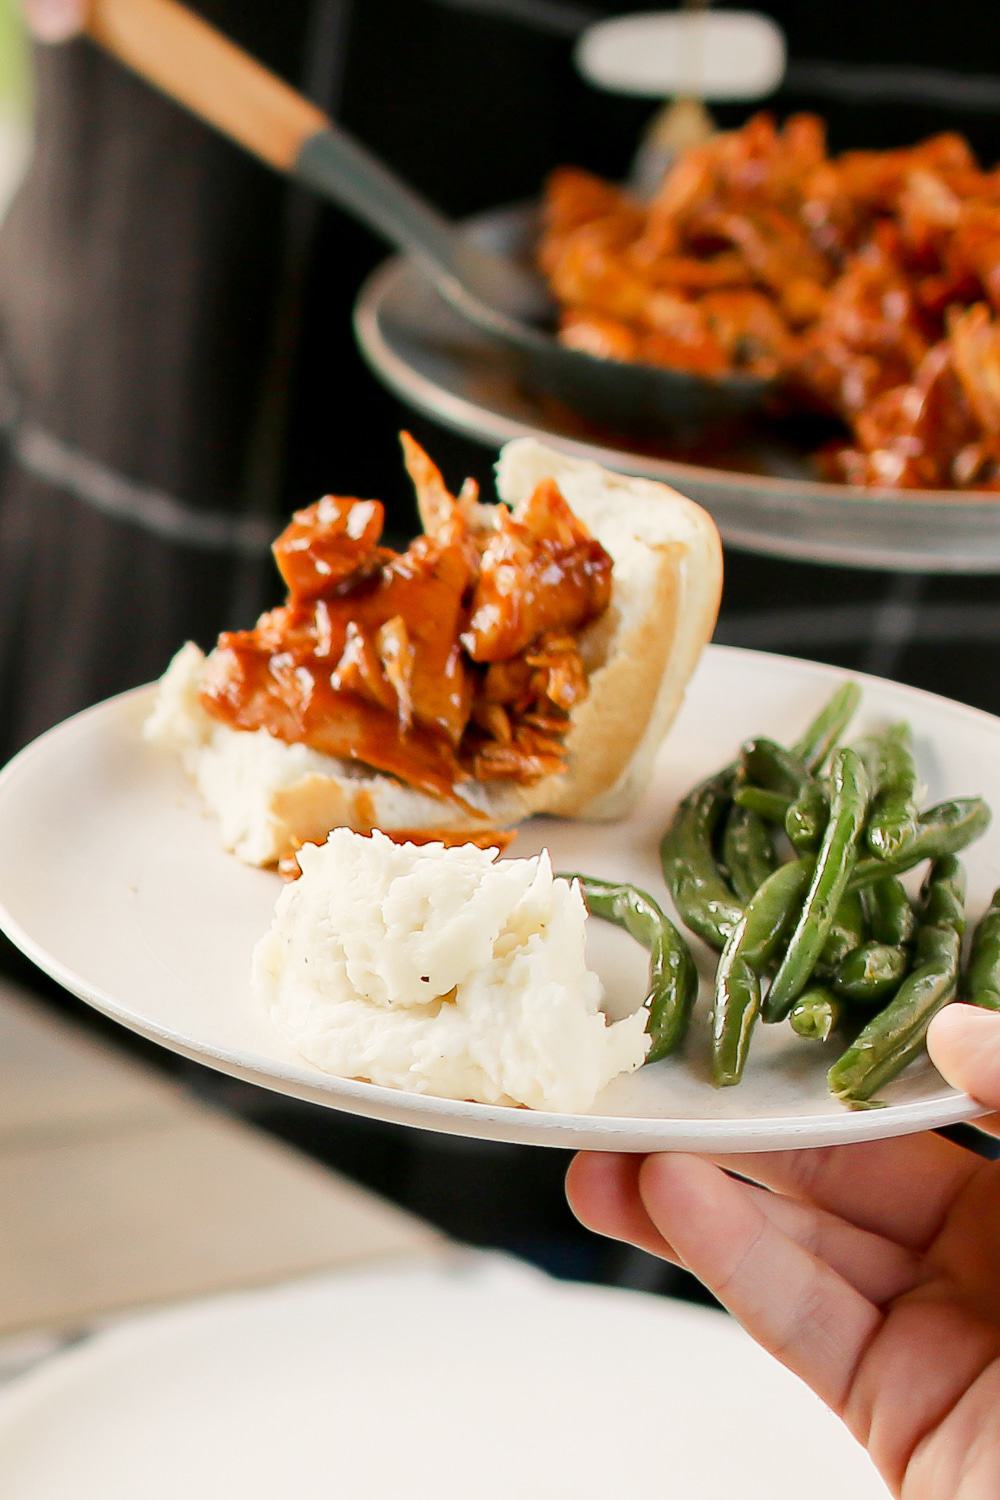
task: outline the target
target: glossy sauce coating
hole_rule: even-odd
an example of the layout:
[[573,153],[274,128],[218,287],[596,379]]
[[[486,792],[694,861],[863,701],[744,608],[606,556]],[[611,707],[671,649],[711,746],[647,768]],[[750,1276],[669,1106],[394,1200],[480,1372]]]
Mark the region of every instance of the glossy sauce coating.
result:
[[853,484],[897,489],[970,488],[1000,491],[1000,168],[982,170],[965,139],[949,132],[902,149],[828,154],[822,120],[812,115],[792,115],[780,128],[768,114],[758,114],[734,131],[720,132],[676,157],[651,200],[642,201],[578,168],[554,172],[546,191],[538,260],[560,309],[560,336],[564,343],[600,357],[649,363],[711,377],[738,371],[781,382],[779,411],[823,413],[844,431],[816,455],[821,474]]
[[479,505],[473,488],[452,497],[427,455],[409,438],[404,450],[430,534],[420,535],[403,554],[380,546],[385,509],[376,501],[329,496],[297,514],[274,545],[275,559],[289,590],[286,604],[262,616],[253,630],[223,633],[206,669],[202,700],[209,713],[240,730],[264,729],[278,738],[361,763],[423,790],[462,801],[456,787],[469,777],[527,782],[560,769],[569,711],[588,691],[575,633],[601,614],[610,600],[612,560],[576,518],[552,481],[545,481],[516,511]]

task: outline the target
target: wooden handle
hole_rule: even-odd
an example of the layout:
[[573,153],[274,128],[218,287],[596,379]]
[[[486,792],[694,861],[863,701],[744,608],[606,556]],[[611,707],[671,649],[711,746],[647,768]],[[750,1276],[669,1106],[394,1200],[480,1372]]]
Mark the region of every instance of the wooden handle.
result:
[[293,166],[306,140],[330,124],[323,112],[176,0],[90,0],[86,30],[88,35],[116,58],[179,103],[271,165],[286,172]]

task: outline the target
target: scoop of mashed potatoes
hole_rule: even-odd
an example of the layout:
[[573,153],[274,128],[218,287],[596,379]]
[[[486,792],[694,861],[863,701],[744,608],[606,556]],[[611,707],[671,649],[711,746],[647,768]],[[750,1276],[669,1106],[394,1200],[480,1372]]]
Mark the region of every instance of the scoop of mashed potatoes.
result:
[[300,852],[301,877],[281,892],[270,929],[258,942],[253,959],[253,986],[277,1024],[304,1057],[327,1072],[425,1094],[565,1112],[585,1111],[610,1079],[640,1067],[648,1049],[645,1010],[612,1024],[601,1011],[602,983],[585,965],[585,907],[577,886],[554,877],[548,856],[497,861],[496,851],[467,847],[397,845],[379,833],[366,837],[338,828],[323,846],[305,846]]

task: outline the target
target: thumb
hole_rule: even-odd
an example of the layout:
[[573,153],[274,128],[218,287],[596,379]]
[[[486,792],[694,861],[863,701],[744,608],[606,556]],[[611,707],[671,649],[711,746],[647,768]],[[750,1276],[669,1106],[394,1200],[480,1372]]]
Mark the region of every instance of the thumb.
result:
[[[934,1019],[928,1032],[927,1043],[931,1059],[947,1082],[993,1109],[1000,1110],[1000,1013],[965,1004],[952,1004],[944,1008]],[[1000,1123],[985,1127],[1000,1132]]]

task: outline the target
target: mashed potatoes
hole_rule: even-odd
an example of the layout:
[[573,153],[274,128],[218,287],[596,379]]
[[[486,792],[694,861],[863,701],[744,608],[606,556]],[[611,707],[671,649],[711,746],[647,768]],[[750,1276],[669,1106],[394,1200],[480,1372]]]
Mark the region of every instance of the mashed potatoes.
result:
[[378,833],[369,838],[337,828],[324,846],[306,846],[300,851],[301,877],[280,894],[270,930],[259,941],[253,959],[253,987],[302,1056],[328,1072],[421,1093],[568,1112],[586,1110],[610,1079],[641,1066],[648,1047],[644,1009],[612,1025],[600,1011],[601,980],[585,966],[585,907],[577,888],[554,878],[547,855],[496,862],[496,851],[396,844]]

